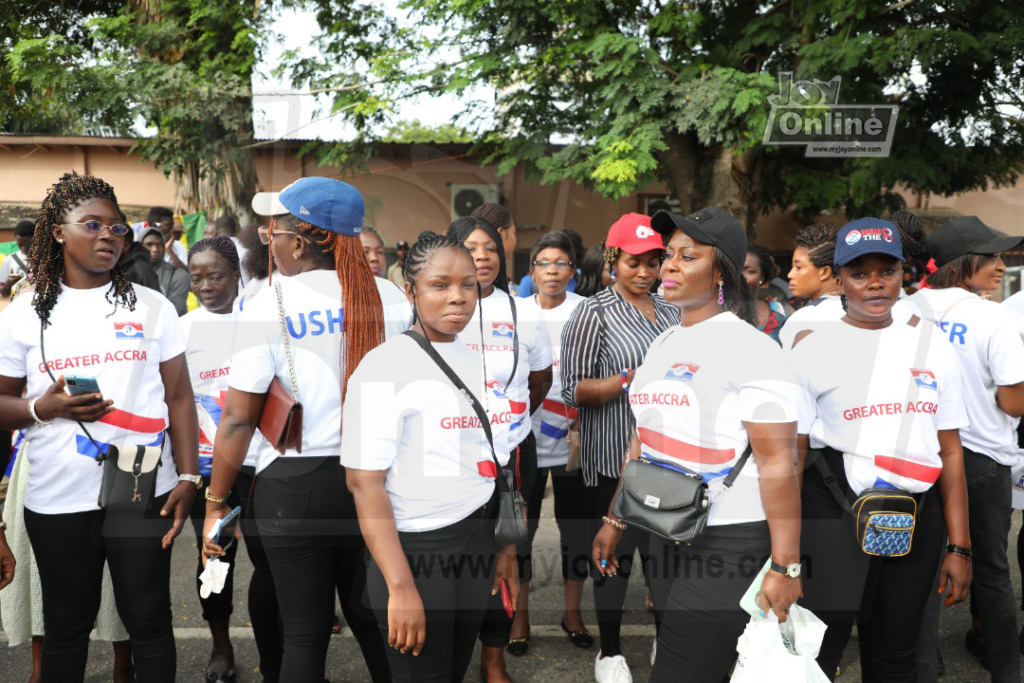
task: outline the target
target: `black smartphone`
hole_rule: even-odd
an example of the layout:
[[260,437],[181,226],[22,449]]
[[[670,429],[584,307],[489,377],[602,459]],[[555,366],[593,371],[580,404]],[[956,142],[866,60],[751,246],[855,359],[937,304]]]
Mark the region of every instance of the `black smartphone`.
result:
[[97,381],[95,377],[70,375],[72,376],[65,376],[65,380],[68,393],[74,396],[96,393],[102,394]]

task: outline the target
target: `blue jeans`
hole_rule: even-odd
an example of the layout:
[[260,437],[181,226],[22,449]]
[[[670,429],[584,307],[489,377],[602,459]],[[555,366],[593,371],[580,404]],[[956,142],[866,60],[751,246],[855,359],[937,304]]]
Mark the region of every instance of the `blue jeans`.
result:
[[964,464],[967,483],[971,538],[973,550],[973,579],[971,587],[972,612],[982,619],[982,634],[986,647],[993,683],[1020,683],[1020,657],[1017,640],[1016,601],[1010,577],[1008,557],[1008,540],[1011,524],[1011,475],[1009,466],[1000,465],[987,456],[963,448]]

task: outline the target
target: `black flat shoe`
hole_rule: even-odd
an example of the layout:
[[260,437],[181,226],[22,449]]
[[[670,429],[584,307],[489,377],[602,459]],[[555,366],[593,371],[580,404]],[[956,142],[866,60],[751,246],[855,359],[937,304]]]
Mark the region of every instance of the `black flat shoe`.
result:
[[564,618],[560,625],[562,629],[568,636],[574,646],[584,649],[590,648],[594,643],[594,638],[586,628],[579,631],[572,631],[566,626]]
[[529,630],[527,636],[522,638],[511,638],[506,648],[509,653],[517,657],[525,655],[529,649],[529,639],[530,637]]
[[214,672],[207,670],[205,673],[205,683],[235,683],[236,679],[236,669],[233,668],[223,672]]
[[989,669],[989,665],[986,648],[980,631],[973,629],[969,629],[965,637],[965,647],[979,662],[987,671]]

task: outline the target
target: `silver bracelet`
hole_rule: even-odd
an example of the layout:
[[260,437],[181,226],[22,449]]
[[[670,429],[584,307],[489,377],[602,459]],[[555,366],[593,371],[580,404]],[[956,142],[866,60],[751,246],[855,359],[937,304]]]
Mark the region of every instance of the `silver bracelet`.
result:
[[34,397],[29,400],[28,405],[28,409],[37,426],[44,426],[52,424],[54,420],[53,419],[46,421],[40,419],[35,410],[35,403],[42,397]]

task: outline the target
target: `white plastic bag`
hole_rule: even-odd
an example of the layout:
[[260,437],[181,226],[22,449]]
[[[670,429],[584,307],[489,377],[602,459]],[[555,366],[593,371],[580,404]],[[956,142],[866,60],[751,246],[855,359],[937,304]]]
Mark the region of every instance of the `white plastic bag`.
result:
[[1018,510],[1024,510],[1024,451],[1018,450],[1018,456],[1016,465],[1011,469],[1012,482],[1011,486],[1012,498],[1012,508]]
[[811,612],[794,604],[785,623],[780,624],[774,612],[769,611],[764,618],[752,617],[738,641],[737,648],[739,655],[730,683],[763,683],[767,681],[783,681],[787,683],[830,683],[831,679],[825,675],[815,661],[827,626]]

